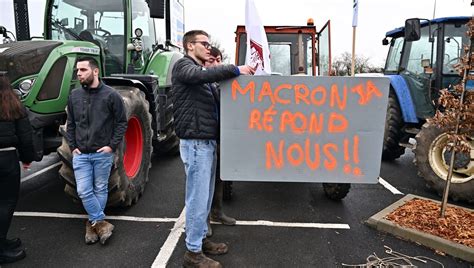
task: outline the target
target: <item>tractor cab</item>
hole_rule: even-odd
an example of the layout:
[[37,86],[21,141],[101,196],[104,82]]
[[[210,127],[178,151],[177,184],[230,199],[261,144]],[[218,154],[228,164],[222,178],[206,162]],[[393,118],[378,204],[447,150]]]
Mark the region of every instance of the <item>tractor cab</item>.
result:
[[[271,61],[272,74],[277,75],[307,75],[311,76],[322,75],[330,75],[331,65],[330,34],[330,20],[325,24],[318,33],[311,18],[306,26],[264,26],[269,46]],[[236,64],[241,65],[245,64],[247,45],[247,38],[245,26],[239,25],[236,31]]]
[[[45,35],[47,40],[74,40],[91,42],[97,45],[101,52],[104,67],[103,72],[107,76],[113,73],[127,73],[128,64],[133,61],[133,68],[138,74],[145,66],[145,61],[153,52],[153,46],[156,39],[153,18],[149,16],[153,10],[145,0],[131,0],[130,8],[126,8],[125,1],[107,0],[84,0],[80,1],[72,0],[53,0],[46,6]],[[133,53],[136,51],[141,53]]]
[[388,32],[383,41],[383,45],[390,45],[384,73],[391,76],[392,86],[396,92],[400,103],[404,103],[400,96],[405,95],[409,92],[413,101],[412,109],[416,113],[411,116],[404,116],[405,121],[411,123],[423,123],[424,119],[431,117],[435,112],[435,101],[439,96],[439,90],[460,82],[461,78],[455,68],[464,54],[463,45],[470,43],[466,34],[466,24],[471,17],[452,17],[430,20],[410,19],[406,21],[405,27],[401,27]]

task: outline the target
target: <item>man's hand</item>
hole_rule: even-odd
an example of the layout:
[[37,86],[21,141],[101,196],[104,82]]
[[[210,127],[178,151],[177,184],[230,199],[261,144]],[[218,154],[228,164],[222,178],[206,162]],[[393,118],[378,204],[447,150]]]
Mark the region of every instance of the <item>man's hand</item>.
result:
[[31,162],[29,163],[22,162],[22,166],[24,170],[29,170],[31,166]]
[[251,66],[247,65],[240,65],[242,66],[238,66],[238,68],[240,72],[240,74],[245,75],[253,75],[255,73],[256,69],[257,68],[252,68]]
[[80,155],[81,153],[81,151],[77,148],[73,150],[72,154],[75,154]]
[[100,148],[96,151],[99,153],[103,152],[104,153],[110,153],[112,152],[112,148],[108,146],[105,146]]

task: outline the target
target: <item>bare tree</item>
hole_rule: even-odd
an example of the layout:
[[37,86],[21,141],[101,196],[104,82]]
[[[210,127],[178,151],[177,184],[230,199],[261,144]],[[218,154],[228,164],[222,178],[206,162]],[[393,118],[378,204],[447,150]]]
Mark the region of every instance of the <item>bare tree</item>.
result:
[[[352,58],[350,52],[343,52],[340,56],[336,57],[332,64],[334,71],[336,76],[345,76],[351,74],[351,68]],[[382,68],[373,66],[369,62],[369,58],[362,55],[356,55],[355,60],[355,73],[382,72]]]
[[225,50],[219,42],[215,40],[212,40],[211,43],[211,45],[217,48],[221,51],[222,55],[222,62],[227,62],[230,58],[228,54],[227,54]]

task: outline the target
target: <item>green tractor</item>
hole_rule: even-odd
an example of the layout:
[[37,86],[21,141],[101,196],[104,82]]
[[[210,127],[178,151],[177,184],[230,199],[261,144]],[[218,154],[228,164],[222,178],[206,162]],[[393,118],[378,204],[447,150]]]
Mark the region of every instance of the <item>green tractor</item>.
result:
[[[174,132],[171,98],[171,68],[182,55],[176,48],[184,30],[183,17],[174,19],[179,32],[173,36],[175,41],[167,40],[166,44],[156,44],[155,19],[165,19],[165,14],[183,14],[183,6],[177,1],[167,0],[167,13],[164,1],[128,0],[48,0],[46,2],[43,40],[33,40],[13,42],[0,45],[0,71],[6,71],[14,89],[28,110],[30,120],[34,130],[34,140],[37,162],[45,155],[57,151],[62,163],[59,173],[65,184],[65,193],[78,200],[74,175],[72,168],[72,155],[64,138],[67,100],[71,90],[80,86],[76,76],[75,65],[78,58],[87,55],[96,58],[100,65],[101,79],[108,85],[116,89],[124,100],[128,122],[128,126],[124,140],[118,150],[109,181],[109,193],[108,206],[129,206],[137,201],[144,190],[151,165],[152,152],[159,154],[177,153],[179,149],[179,141]],[[167,17],[167,31],[170,32],[169,19]],[[171,7],[176,9],[170,13]]]
[[[390,46],[384,72],[390,79],[391,83],[385,128],[382,160],[390,161],[398,158],[405,153],[405,148],[413,149],[415,163],[418,168],[418,174],[425,179],[427,186],[442,195],[444,189],[449,168],[450,157],[447,131],[438,128],[426,121],[434,115],[438,106],[437,101],[440,95],[440,90],[459,83],[462,79],[455,67],[461,60],[464,55],[463,46],[471,43],[466,33],[468,29],[466,24],[472,17],[449,17],[430,20],[408,19],[404,27],[394,29],[386,33],[383,44]],[[471,151],[466,153],[458,153],[455,159],[450,195],[455,200],[462,200],[474,203],[474,137],[470,137],[469,144]],[[468,86],[472,87],[472,81],[468,81]]]

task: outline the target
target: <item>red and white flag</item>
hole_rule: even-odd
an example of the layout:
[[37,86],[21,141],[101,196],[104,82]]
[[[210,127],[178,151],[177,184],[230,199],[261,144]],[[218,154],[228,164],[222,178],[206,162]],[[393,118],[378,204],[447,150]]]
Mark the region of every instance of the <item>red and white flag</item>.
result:
[[256,68],[255,75],[270,75],[271,73],[270,53],[266,34],[264,28],[262,24],[253,0],[246,0],[246,8],[245,27],[247,35],[247,41],[246,64]]

